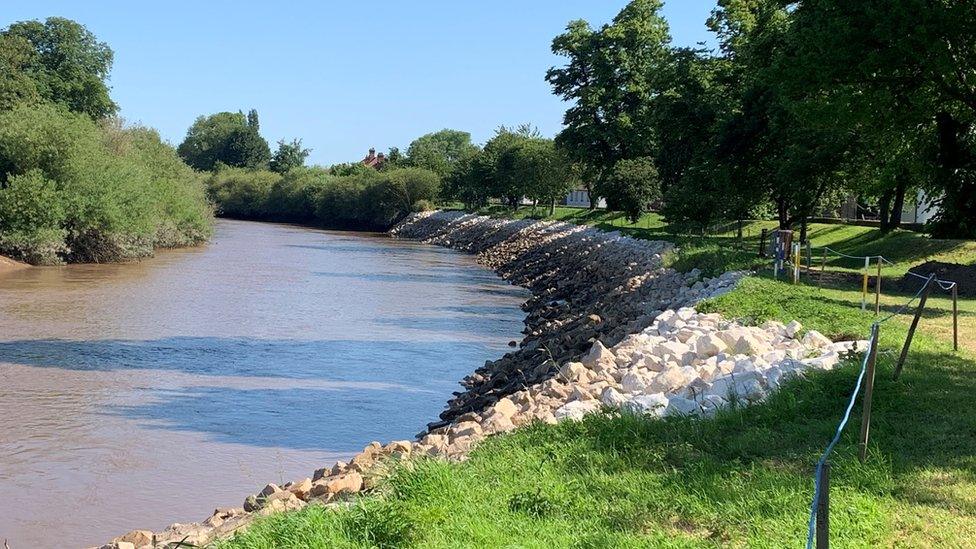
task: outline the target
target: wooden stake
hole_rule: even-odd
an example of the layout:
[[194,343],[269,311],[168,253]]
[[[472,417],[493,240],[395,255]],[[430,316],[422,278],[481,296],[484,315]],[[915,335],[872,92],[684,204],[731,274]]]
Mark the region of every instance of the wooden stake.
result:
[[926,281],[920,299],[919,304],[908,332],[906,340],[900,355],[894,371],[894,379],[897,380],[901,374],[908,352],[927,300],[935,276],[933,273]]
[[865,263],[863,272],[862,291],[862,311],[866,310],[866,299],[868,288],[868,273],[870,258],[865,256]]
[[824,462],[819,472],[820,476],[819,480],[820,492],[819,490],[816,512],[816,549],[828,549],[829,545],[829,493],[830,489],[829,480],[830,466],[829,462]]
[[823,253],[821,272],[818,285],[819,288],[822,288],[825,274],[827,259],[827,250],[825,246]]
[[875,315],[878,316],[880,312],[880,301],[882,278],[882,257],[878,256],[877,272],[876,289],[876,294]]
[[954,351],[958,351],[958,308],[957,304],[958,298],[958,283],[954,283],[952,288],[953,324],[953,345]]
[[859,458],[862,463],[866,460],[867,447],[869,435],[876,361],[879,336],[879,324],[873,324],[872,329],[870,348],[866,369],[865,390],[862,408],[862,421],[859,440]]

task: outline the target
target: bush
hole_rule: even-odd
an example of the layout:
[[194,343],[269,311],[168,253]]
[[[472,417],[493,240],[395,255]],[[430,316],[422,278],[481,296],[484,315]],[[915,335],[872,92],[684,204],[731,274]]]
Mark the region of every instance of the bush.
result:
[[271,187],[266,203],[266,212],[269,217],[278,220],[292,222],[309,222],[315,220],[317,196],[326,185],[335,179],[328,171],[321,168],[297,168],[289,171],[277,182]]
[[208,192],[211,199],[217,206],[218,213],[228,217],[246,219],[268,219],[269,205],[269,198],[273,187],[281,181],[281,176],[273,172],[262,170],[252,170],[222,166],[211,175],[208,182]]
[[119,260],[150,255],[155,246],[194,244],[210,235],[211,214],[200,178],[181,162],[172,148],[161,142],[155,132],[141,128],[125,128],[117,123],[98,124],[84,115],[71,113],[51,105],[23,105],[0,114],[0,208],[0,252],[32,262],[55,263],[66,260],[98,262]]

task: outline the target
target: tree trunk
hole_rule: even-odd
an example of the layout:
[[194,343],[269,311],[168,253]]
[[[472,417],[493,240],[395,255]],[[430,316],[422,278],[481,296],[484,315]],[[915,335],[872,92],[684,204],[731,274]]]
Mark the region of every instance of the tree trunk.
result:
[[786,201],[781,198],[777,200],[777,209],[778,217],[779,229],[784,230],[790,229],[790,225],[791,225],[788,213],[788,207]]
[[550,199],[550,203],[549,214],[550,216],[554,216],[556,204],[556,198],[554,197]]
[[891,229],[889,220],[890,218],[890,213],[891,203],[894,191],[891,189],[886,189],[879,199],[879,212],[880,230],[882,234],[888,233]]
[[902,214],[904,207],[905,197],[907,190],[907,177],[903,174],[898,177],[894,200],[888,224],[890,230],[894,230],[900,228],[902,221]]
[[807,242],[808,222],[808,218],[805,214],[800,219],[801,227],[799,238],[799,242],[803,243]]

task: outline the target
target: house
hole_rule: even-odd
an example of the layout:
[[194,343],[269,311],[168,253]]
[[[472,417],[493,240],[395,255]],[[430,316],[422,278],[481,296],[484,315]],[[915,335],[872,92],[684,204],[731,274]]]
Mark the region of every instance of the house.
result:
[[386,161],[386,157],[383,152],[377,153],[376,152],[375,148],[370,148],[366,157],[360,163],[364,165],[379,170]]
[[[905,224],[925,224],[935,216],[938,210],[932,199],[919,189],[914,196],[906,196],[900,221]],[[877,220],[877,210],[865,210],[859,203],[857,196],[848,196],[841,206],[838,213],[840,218],[848,221]]]
[[[570,192],[563,201],[563,205],[572,207],[589,208],[591,207],[591,203],[588,191],[584,188],[579,188]],[[606,203],[604,199],[600,198],[597,203],[596,208],[606,208]]]

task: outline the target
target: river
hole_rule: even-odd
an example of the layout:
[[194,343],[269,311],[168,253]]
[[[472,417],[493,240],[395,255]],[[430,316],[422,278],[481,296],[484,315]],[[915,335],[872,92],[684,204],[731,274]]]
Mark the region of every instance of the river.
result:
[[463,376],[506,351],[509,340],[520,339],[523,314],[518,307],[529,295],[476,264],[473,258],[447,249],[366,234],[323,231],[292,226],[220,220],[212,243],[202,248],[161,252],[153,259],[131,264],[78,265],[26,269],[0,274],[0,539],[8,538],[11,549],[97,545],[134,528],[161,529],[171,522],[201,521],[219,506],[236,506],[267,483],[294,480],[359,451],[368,442],[411,438],[437,415]]

